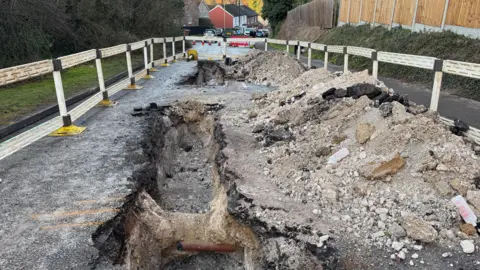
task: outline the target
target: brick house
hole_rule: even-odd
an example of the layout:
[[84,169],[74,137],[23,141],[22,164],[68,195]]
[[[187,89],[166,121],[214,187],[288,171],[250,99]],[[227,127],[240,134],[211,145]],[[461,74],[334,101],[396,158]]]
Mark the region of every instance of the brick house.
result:
[[215,28],[243,28],[250,27],[254,25],[258,22],[258,15],[255,11],[244,5],[239,5],[230,4],[226,5],[218,5],[213,8],[209,11],[209,16]]

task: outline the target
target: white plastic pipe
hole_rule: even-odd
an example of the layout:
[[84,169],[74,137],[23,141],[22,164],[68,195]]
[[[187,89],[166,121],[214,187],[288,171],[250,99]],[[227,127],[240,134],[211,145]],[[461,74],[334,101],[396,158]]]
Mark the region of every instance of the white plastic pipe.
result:
[[66,106],[64,92],[62,80],[61,73],[60,71],[53,71],[53,76],[56,93],[60,114],[63,117],[68,115],[67,107]]
[[102,60],[97,58],[95,61],[96,62],[97,78],[98,76],[99,87],[101,92],[106,92],[106,89],[104,79],[103,71],[101,61]]

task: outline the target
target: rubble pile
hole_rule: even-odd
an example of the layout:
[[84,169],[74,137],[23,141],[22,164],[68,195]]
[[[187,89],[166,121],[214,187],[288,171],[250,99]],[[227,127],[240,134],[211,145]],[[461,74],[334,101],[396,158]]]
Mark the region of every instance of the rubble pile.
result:
[[239,80],[245,80],[249,82],[271,86],[269,85],[278,86],[289,82],[299,77],[306,69],[300,62],[283,52],[277,51],[270,51],[266,52],[257,50],[253,50],[246,55],[241,57],[231,65],[225,65],[226,74],[227,78]]
[[[262,164],[264,175],[281,191],[286,203],[293,202],[301,204],[311,212],[309,227],[312,232],[322,232],[302,240],[322,248],[329,240],[325,240],[325,235],[368,247],[376,247],[391,253],[391,258],[398,261],[407,260],[411,265],[422,263],[422,248],[432,243],[461,252],[472,253],[480,242],[476,224],[468,224],[463,220],[457,207],[450,200],[460,194],[476,215],[480,217],[480,192],[477,178],[480,174],[480,161],[475,154],[474,147],[466,138],[455,135],[439,119],[438,115],[409,101],[407,97],[396,94],[366,72],[350,73],[336,76],[322,69],[308,71],[271,93],[251,96],[255,107],[249,112],[237,116],[239,125],[246,122],[261,147],[260,153],[268,162]],[[288,231],[302,223],[284,212],[255,201],[250,205],[249,213],[261,222],[276,227],[279,232]]]

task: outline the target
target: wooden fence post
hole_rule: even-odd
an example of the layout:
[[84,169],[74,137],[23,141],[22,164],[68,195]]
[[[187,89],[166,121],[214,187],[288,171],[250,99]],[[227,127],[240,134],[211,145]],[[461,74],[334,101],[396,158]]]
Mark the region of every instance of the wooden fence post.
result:
[[301,50],[301,48],[300,41],[297,41],[297,60],[300,60]]
[[144,53],[144,67],[147,72],[147,74],[142,78],[147,79],[152,79],[155,77],[151,76],[149,66],[149,54],[148,47],[149,49],[148,42],[149,41],[145,41],[145,45],[143,49]]
[[372,76],[376,79],[378,79],[378,55],[377,51],[373,51],[371,56],[372,62],[373,60],[372,72]]
[[443,60],[437,59],[436,61],[435,59],[434,70],[435,74],[433,87],[430,106],[430,110],[434,111],[438,111],[438,106],[442,81],[443,75]]
[[309,69],[312,67],[312,53],[311,44],[309,41],[308,46],[308,63],[307,65]]
[[70,136],[80,134],[87,128],[83,127],[78,127],[74,125],[68,112],[65,100],[63,84],[61,74],[62,69],[63,71],[62,62],[60,59],[55,59],[52,61],[54,70],[53,71],[53,76],[56,94],[60,115],[62,117],[63,125],[61,128],[56,130],[49,135],[52,136]]
[[391,17],[390,21],[389,30],[391,30],[393,26],[394,19],[396,6],[397,2],[397,0],[393,0],[393,4]]
[[329,59],[328,50],[328,46],[324,46],[324,50],[325,54],[324,59],[324,69],[327,70],[328,70],[328,57]]
[[350,24],[350,14],[351,4],[351,0],[347,0],[349,1],[348,4],[347,20],[347,24]]
[[113,102],[109,99],[108,92],[106,89],[104,78],[103,70],[101,61],[102,57],[102,53],[101,51],[97,49],[96,54],[96,59],[95,59],[97,75],[99,86],[100,91],[102,94],[102,101],[97,105],[108,107],[116,105],[117,104]]
[[175,37],[173,37],[172,40],[172,51],[173,61],[176,62],[176,58],[175,47]]
[[344,47],[343,48],[343,73],[347,73],[348,69],[348,47],[346,46]]
[[289,53],[289,40],[286,40],[286,50],[288,56]]
[[375,26],[376,13],[377,5],[378,0],[375,0],[374,10],[373,14],[373,18],[372,22],[373,20],[372,26]]
[[411,30],[413,33],[415,29],[416,17],[418,9],[419,0],[416,0],[416,2],[413,15],[412,22]]
[[448,11],[449,1],[450,0],[445,0],[445,4],[443,16],[442,21],[441,29],[444,30],[445,26],[446,19]]
[[130,83],[126,89],[133,90],[138,90],[144,88],[141,86],[136,85],[136,82],[135,77],[133,74],[133,70],[131,58],[131,45],[127,45],[126,54],[127,65],[128,75],[130,79]]
[[268,49],[268,39],[265,39],[265,51],[269,50]]
[[164,38],[163,43],[163,53],[164,63],[160,65],[164,67],[168,67],[169,66],[168,62],[167,53],[167,42],[166,38]]
[[359,18],[358,23],[360,26],[361,22],[362,13],[363,5],[363,0],[360,0],[360,5]]
[[150,45],[150,72],[156,72],[159,70],[155,68],[154,54],[153,49],[154,51],[154,40],[152,37]]

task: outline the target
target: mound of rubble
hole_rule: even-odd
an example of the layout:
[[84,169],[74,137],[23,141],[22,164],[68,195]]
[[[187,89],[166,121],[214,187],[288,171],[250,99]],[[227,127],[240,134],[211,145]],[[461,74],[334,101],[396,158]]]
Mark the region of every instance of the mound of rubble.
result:
[[[475,253],[475,244],[480,243],[476,221],[470,212],[470,223],[465,222],[468,209],[480,216],[480,161],[473,150],[474,146],[467,138],[455,135],[439,119],[438,115],[408,100],[406,96],[396,94],[366,72],[350,73],[337,76],[322,69],[308,71],[275,91],[267,94],[253,94],[254,109],[238,115],[234,125],[248,127],[255,137],[259,147],[257,159],[267,161],[258,165],[263,172],[264,180],[256,178],[253,190],[250,183],[237,183],[236,189],[244,199],[240,208],[230,210],[247,223],[253,220],[264,228],[273,228],[277,236],[285,235],[315,250],[326,250],[335,245],[377,248],[389,254],[388,264],[402,263],[427,266],[431,248],[440,247],[438,257],[444,259],[447,264],[456,259],[457,266],[474,265],[474,256],[459,262],[455,254]],[[277,240],[278,254],[288,254],[292,247],[283,240]],[[459,208],[451,201],[454,197],[468,201]],[[262,192],[261,186],[272,186]]]
[[265,85],[270,85],[277,86],[285,84],[292,81],[300,76],[306,69],[299,61],[289,56],[285,52],[277,51],[268,51],[252,50],[246,55],[239,58],[230,65],[225,65],[226,74],[227,78],[242,80],[246,80],[249,82]]

